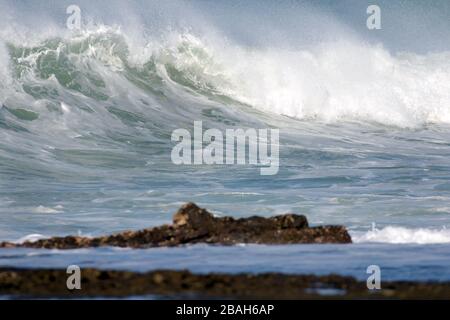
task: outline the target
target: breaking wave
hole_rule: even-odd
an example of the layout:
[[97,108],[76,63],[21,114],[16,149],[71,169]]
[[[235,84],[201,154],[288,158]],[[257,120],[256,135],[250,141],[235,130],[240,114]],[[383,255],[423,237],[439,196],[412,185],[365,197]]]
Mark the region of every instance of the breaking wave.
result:
[[444,228],[442,229],[414,228],[416,229],[400,227],[388,226],[381,229],[376,229],[363,233],[364,232],[352,234],[352,238],[355,243],[381,243],[404,244],[427,244],[450,243],[450,230]]
[[[133,106],[141,105],[143,113],[164,113],[166,118],[173,118],[170,108],[161,108],[161,100],[170,99],[174,105],[181,99],[217,104],[221,107],[231,105],[244,105],[260,111],[306,120],[331,122],[342,121],[361,121],[401,127],[414,127],[431,123],[450,123],[450,52],[422,55],[410,53],[391,54],[380,45],[367,45],[345,41],[321,44],[304,50],[249,49],[228,43],[224,44],[216,39],[204,39],[188,32],[172,34],[162,43],[149,42],[143,46],[135,46],[119,28],[100,26],[92,30],[61,37],[51,37],[30,47],[6,41],[0,64],[9,68],[2,75],[2,114],[9,114],[19,121],[40,121],[70,112],[73,107],[87,114],[107,112],[132,123],[141,121],[140,114],[132,112]],[[149,101],[158,107],[144,108]],[[196,108],[187,104],[186,108]]]
[[[291,2],[263,2],[238,1],[244,10],[227,3],[216,19],[211,11],[190,12],[176,2],[142,1],[139,8],[147,25],[134,31],[130,24],[140,25],[141,21],[128,11],[131,1],[103,2],[79,1],[84,13],[112,15],[111,22],[100,18],[77,33],[64,29],[65,6],[58,3],[8,1],[16,16],[4,8],[5,1],[0,0],[0,7],[8,18],[0,21],[0,181],[1,238],[16,239],[25,234],[68,234],[85,225],[88,232],[111,232],[127,227],[140,228],[144,222],[166,222],[164,217],[146,213],[168,212],[167,205],[178,206],[181,199],[211,204],[211,209],[238,215],[279,213],[283,209],[312,210],[313,219],[342,224],[341,211],[364,223],[375,219],[357,205],[377,200],[368,210],[405,215],[405,220],[394,222],[409,227],[430,227],[448,224],[448,217],[434,209],[448,207],[444,199],[448,190],[448,133],[450,118],[450,52],[445,44],[437,50],[428,42],[416,41],[421,50],[393,50],[386,32],[375,40],[359,36],[366,28],[351,30],[365,15],[365,8],[350,21],[329,15],[331,2],[292,9]],[[245,168],[178,168],[170,162],[171,132],[178,128],[191,128],[194,120],[202,120],[207,128],[249,127],[258,128],[276,127],[281,129],[282,174],[273,181],[258,180]],[[386,229],[355,236],[356,241],[415,242],[444,242],[448,240],[447,230]],[[429,32],[433,42],[446,42],[448,14],[443,22],[433,18]],[[426,224],[416,224],[407,213],[416,210],[427,217]],[[170,26],[158,20],[159,8],[161,20],[189,20],[186,26]],[[411,28],[422,28],[426,23],[416,25],[415,16],[406,16]],[[27,14],[34,18],[35,29],[26,25],[33,19],[23,19]],[[259,195],[254,197],[237,197],[235,193]],[[209,2],[199,1],[194,6],[211,6]],[[182,184],[179,179],[190,174]],[[53,9],[55,17],[47,19]],[[397,16],[403,17],[403,6]]]

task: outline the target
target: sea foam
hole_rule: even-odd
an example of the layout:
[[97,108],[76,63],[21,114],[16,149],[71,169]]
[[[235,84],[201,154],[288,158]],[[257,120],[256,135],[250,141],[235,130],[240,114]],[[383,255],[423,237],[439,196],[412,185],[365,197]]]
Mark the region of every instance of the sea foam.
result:
[[365,232],[354,232],[352,235],[352,240],[356,243],[381,243],[404,244],[427,244],[450,243],[450,230],[444,228],[440,229],[422,228],[409,228],[393,226],[388,226],[381,229],[376,229]]

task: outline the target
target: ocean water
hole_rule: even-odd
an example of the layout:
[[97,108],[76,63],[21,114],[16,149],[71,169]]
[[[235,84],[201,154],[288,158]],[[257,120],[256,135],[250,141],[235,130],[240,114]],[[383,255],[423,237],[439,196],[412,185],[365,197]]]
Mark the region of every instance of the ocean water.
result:
[[[281,1],[231,1],[221,5],[213,1],[174,1],[164,5],[157,1],[101,2],[78,1],[83,19],[82,30],[68,30],[65,26],[67,1],[10,1],[0,0],[0,10],[6,17],[0,24],[0,240],[14,241],[72,234],[95,236],[131,229],[139,229],[171,222],[171,215],[185,202],[192,201],[220,216],[269,216],[290,212],[306,214],[311,224],[342,224],[349,228],[355,245],[196,247],[171,249],[121,250],[108,248],[71,251],[0,249],[0,266],[61,267],[74,263],[84,266],[144,271],[156,268],[187,268],[197,272],[236,272],[341,273],[363,278],[368,265],[379,264],[386,279],[449,280],[450,220],[450,6],[445,0],[428,4],[418,1],[381,1],[383,29],[371,31],[365,27],[367,2],[361,1]],[[173,129],[193,130],[194,121],[203,121],[204,128],[275,128],[280,130],[280,167],[277,176],[261,176],[257,165],[174,165],[171,159]]]
[[68,265],[77,265],[81,268],[98,268],[108,270],[125,270],[139,272],[165,269],[188,270],[197,273],[224,272],[229,273],[257,273],[276,272],[290,274],[308,274],[327,275],[331,273],[351,276],[364,281],[369,275],[367,269],[369,265],[378,265],[381,270],[381,281],[409,280],[416,281],[450,281],[449,257],[450,251],[447,244],[432,244],[426,245],[408,244],[400,246],[389,244],[353,244],[349,245],[289,245],[285,246],[243,245],[232,247],[197,245],[187,247],[144,249],[140,250],[113,248],[62,250],[7,249],[0,251],[0,264],[7,266],[14,266],[20,268],[57,268],[66,269]]

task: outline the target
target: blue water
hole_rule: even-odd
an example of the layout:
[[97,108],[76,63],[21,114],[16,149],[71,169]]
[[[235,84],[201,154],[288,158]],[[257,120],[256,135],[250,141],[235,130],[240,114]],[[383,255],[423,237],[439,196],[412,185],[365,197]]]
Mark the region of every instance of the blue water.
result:
[[450,281],[450,253],[449,246],[440,244],[428,245],[354,244],[352,245],[299,245],[277,246],[251,245],[228,247],[199,245],[176,248],[163,248],[139,250],[110,248],[92,249],[81,249],[64,251],[56,250],[6,249],[0,252],[0,262],[2,266],[11,266],[23,268],[60,268],[64,269],[73,264],[85,268],[93,267],[108,270],[130,270],[138,272],[165,269],[188,270],[197,273],[224,272],[231,273],[255,273],[276,272],[290,274],[308,274],[325,275],[333,273],[352,276],[363,281],[369,276],[366,272],[369,265],[376,265],[380,267],[382,280]]
[[[338,273],[364,278],[367,265],[379,264],[386,279],[448,280],[450,240],[450,47],[449,4],[444,0],[425,5],[419,1],[379,1],[383,14],[383,30],[369,31],[365,26],[367,1],[296,1],[231,1],[221,5],[213,1],[174,1],[169,4],[153,1],[104,2],[78,1],[83,17],[83,30],[72,31],[65,28],[67,2],[0,0],[0,10],[8,17],[0,22],[0,242],[74,234],[93,236],[169,223],[173,214],[185,202],[192,201],[220,216],[269,216],[290,212],[305,214],[312,225],[338,224],[347,226],[356,244],[341,246],[268,246],[220,247],[196,246],[187,248],[136,250],[95,249],[62,252],[39,250],[0,250],[0,266],[37,267],[63,267],[73,263],[92,267],[129,269],[141,271],[156,268],[187,268],[194,271]],[[194,121],[203,121],[205,129],[279,128],[280,166],[277,176],[261,176],[259,166],[175,165],[171,160],[173,129],[193,130]]]

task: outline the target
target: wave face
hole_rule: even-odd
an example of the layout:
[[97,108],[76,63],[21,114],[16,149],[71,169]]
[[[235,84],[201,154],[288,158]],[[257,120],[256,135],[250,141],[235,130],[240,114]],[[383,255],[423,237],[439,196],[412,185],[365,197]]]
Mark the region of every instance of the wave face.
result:
[[[0,239],[14,240],[28,234],[43,234],[47,236],[80,232],[93,235],[168,222],[170,215],[182,202],[194,201],[220,214],[233,214],[238,216],[279,214],[288,211],[306,213],[312,223],[343,223],[362,232],[372,222],[415,229],[449,226],[450,49],[448,40],[448,5],[433,9],[433,20],[416,14],[425,10],[422,5],[401,8],[381,2],[399,18],[386,24],[386,32],[372,33],[360,27],[364,4],[342,4],[344,7],[335,11],[337,4],[235,1],[225,5],[200,2],[120,1],[92,3],[79,1],[86,19],[83,29],[73,32],[64,28],[65,4],[0,1],[1,12],[8,12],[7,19],[0,22]],[[176,166],[170,160],[172,145],[169,137],[175,128],[192,129],[193,121],[203,120],[205,128],[280,128],[280,172],[276,179],[259,177],[258,170],[251,167]],[[389,229],[360,237],[361,241],[390,240]],[[397,230],[404,241],[421,242],[421,232]],[[356,18],[338,15],[346,5]],[[425,38],[418,30],[432,30]],[[445,233],[429,239],[447,239]]]
[[[3,105],[11,108],[11,112],[30,120],[58,109],[64,111],[64,102],[68,109],[72,103],[89,110],[88,104],[104,108],[108,104],[120,104],[120,92],[126,92],[130,95],[144,95],[148,98],[188,95],[192,98],[202,98],[224,104],[243,104],[260,111],[304,120],[332,122],[357,121],[409,128],[430,124],[446,124],[450,122],[450,52],[421,55],[411,53],[391,54],[380,45],[366,45],[344,40],[331,43],[322,43],[305,50],[293,51],[273,48],[257,50],[249,50],[233,44],[202,39],[189,33],[172,33],[168,40],[136,47],[131,45],[127,35],[118,30],[102,26],[92,31],[87,31],[64,38],[48,38],[34,46],[22,46],[7,42],[2,64],[10,66],[9,78],[5,80],[10,85],[2,89]],[[23,105],[36,108],[23,110]]]

